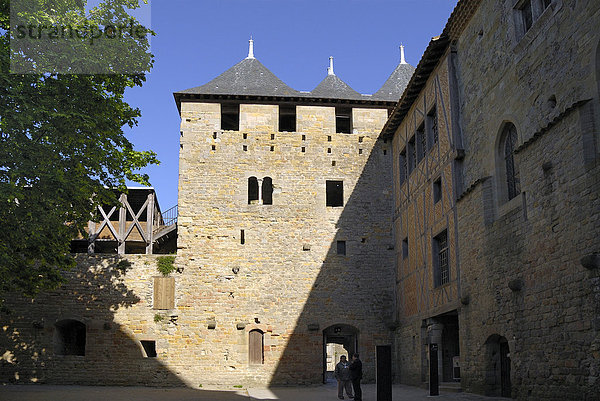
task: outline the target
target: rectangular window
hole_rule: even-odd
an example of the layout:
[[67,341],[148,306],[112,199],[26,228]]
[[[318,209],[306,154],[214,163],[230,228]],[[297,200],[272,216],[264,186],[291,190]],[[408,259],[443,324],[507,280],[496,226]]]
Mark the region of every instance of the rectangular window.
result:
[[409,254],[409,248],[408,237],[406,237],[402,242],[402,258],[404,259],[408,258]]
[[336,133],[343,133],[350,134],[352,129],[352,108],[346,107],[335,107],[336,127]]
[[239,131],[239,104],[221,104],[221,129],[226,130]]
[[434,287],[438,287],[445,284],[449,283],[449,268],[448,251],[447,230],[445,230],[433,238],[434,280]]
[[433,186],[433,200],[434,204],[438,203],[441,199],[442,195],[441,181],[441,177],[434,181]]
[[328,180],[326,183],[326,206],[335,207],[339,207],[343,206],[343,181],[332,181]]
[[410,175],[414,169],[416,164],[416,151],[415,142],[415,138],[414,136],[409,140],[408,145],[408,175]]
[[399,180],[401,186],[405,181],[407,177],[407,164],[406,153],[406,149],[404,148],[401,152],[399,158]]
[[437,110],[435,104],[430,111],[427,116],[428,128],[428,142],[429,148],[433,147],[433,143],[434,144],[438,142],[438,131]]
[[337,254],[340,255],[346,255],[346,242],[344,241],[337,241]]
[[422,124],[417,128],[415,136],[416,137],[417,155],[417,163],[419,163],[425,156],[427,148],[427,143],[425,134],[424,123],[420,123]]
[[296,105],[279,105],[279,132],[296,132]]
[[153,358],[157,357],[156,346],[156,342],[153,340],[142,340],[140,341],[145,353],[147,358]]

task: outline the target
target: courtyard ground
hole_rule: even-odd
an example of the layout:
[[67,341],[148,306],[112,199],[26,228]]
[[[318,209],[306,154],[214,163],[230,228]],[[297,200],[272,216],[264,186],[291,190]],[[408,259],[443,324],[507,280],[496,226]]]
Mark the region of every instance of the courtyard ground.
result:
[[[151,401],[236,401],[263,400],[302,401],[337,401],[336,385],[332,383],[321,386],[289,387],[262,389],[234,389],[230,390],[216,389],[166,388],[141,387],[83,386],[25,385],[10,385],[0,386],[0,400],[21,401]],[[435,399],[453,401],[506,401],[506,398],[496,398],[464,393],[450,393],[443,392],[437,397],[429,397],[427,390],[415,387],[400,385],[394,385],[393,390],[393,401],[412,401],[431,400]],[[362,385],[364,401],[376,401],[376,386],[372,384]]]

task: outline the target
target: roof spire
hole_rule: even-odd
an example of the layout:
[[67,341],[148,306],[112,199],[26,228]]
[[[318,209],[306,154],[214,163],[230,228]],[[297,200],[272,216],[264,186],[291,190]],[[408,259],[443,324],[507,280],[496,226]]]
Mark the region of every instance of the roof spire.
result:
[[330,56],[329,59],[329,66],[327,70],[328,75],[336,75],[334,74],[333,63],[333,56]]
[[249,50],[248,55],[246,59],[254,59],[253,42],[254,42],[251,35],[251,39],[249,41]]
[[402,43],[400,46],[401,59],[400,64],[407,64],[405,60],[405,58],[404,47]]

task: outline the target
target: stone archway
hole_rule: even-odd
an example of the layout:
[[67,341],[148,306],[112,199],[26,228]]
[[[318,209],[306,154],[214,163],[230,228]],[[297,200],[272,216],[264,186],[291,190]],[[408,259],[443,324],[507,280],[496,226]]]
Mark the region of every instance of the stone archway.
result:
[[486,395],[491,396],[511,397],[511,382],[510,375],[511,365],[509,344],[506,338],[496,334],[489,336],[485,343],[486,353],[486,366],[485,377]]
[[[328,378],[328,345],[341,345],[349,360],[354,353],[358,351],[358,329],[353,326],[345,324],[336,324],[330,326],[323,330],[323,383],[326,383]],[[338,362],[337,360],[333,361],[333,366]],[[329,356],[333,359],[336,358]]]

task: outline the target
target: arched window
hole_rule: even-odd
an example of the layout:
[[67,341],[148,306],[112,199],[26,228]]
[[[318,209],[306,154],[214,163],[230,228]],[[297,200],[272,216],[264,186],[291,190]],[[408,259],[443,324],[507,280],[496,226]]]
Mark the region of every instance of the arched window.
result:
[[264,364],[264,355],[263,351],[264,343],[264,333],[260,330],[256,329],[249,332],[249,364]]
[[256,177],[253,176],[248,178],[248,204],[250,204],[254,201],[258,201],[259,197],[258,185],[258,181]]
[[262,181],[262,196],[263,204],[266,205],[272,205],[273,203],[272,196],[273,190],[272,179],[269,177],[264,177]]
[[517,141],[517,134],[516,127],[511,123],[507,123],[503,130],[501,145],[501,153],[503,156],[506,182],[507,198],[506,200],[510,200],[517,196],[520,192],[519,170],[514,157],[514,153]]
[[85,355],[86,335],[86,325],[78,321],[71,319],[68,319],[57,322],[55,325],[54,346],[56,355],[74,355],[83,356]]

